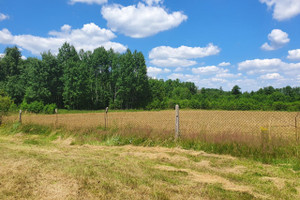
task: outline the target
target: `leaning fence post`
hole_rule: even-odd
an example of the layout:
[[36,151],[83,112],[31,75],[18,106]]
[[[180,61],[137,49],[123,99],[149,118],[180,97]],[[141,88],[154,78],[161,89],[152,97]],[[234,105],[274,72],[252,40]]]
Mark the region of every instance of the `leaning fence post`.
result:
[[22,123],[22,110],[19,110],[19,123]]
[[107,119],[108,115],[107,117],[108,113],[108,107],[106,107],[104,116],[105,122],[105,130],[107,127]]
[[176,105],[175,108],[175,140],[176,140],[180,137],[179,122],[179,105]]

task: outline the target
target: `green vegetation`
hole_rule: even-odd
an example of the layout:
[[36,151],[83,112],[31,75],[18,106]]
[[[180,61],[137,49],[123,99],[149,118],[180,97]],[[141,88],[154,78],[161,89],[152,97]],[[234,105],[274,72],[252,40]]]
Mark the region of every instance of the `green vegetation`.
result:
[[21,132],[27,134],[42,137],[44,140],[53,139],[60,137],[64,138],[73,137],[72,144],[79,145],[89,144],[94,145],[117,146],[131,145],[152,147],[159,146],[171,148],[178,147],[189,150],[203,151],[211,153],[222,154],[251,159],[257,161],[267,164],[284,165],[288,166],[294,170],[300,170],[300,144],[296,143],[292,139],[285,136],[279,136],[273,137],[270,141],[267,130],[262,129],[262,137],[259,138],[257,135],[249,135],[233,133],[235,134],[226,133],[222,135],[203,132],[199,134],[186,134],[181,136],[180,140],[176,141],[174,139],[174,134],[170,132],[163,133],[155,131],[148,127],[140,128],[142,127],[128,126],[120,128],[116,127],[110,128],[99,127],[95,128],[76,128],[76,130],[68,130],[62,126],[61,127],[40,125],[30,123],[24,124],[15,123],[13,124],[6,124],[6,127],[1,131],[9,133],[17,133]]
[[265,87],[257,91],[247,92],[242,92],[239,86],[234,86],[231,91],[223,91],[223,89],[213,89],[203,88],[199,90],[194,83],[188,82],[181,82],[178,80],[162,80],[152,79],[147,76],[147,70],[144,57],[141,52],[127,50],[124,54],[117,53],[112,50],[106,50],[102,47],[96,49],[92,52],[76,51],[72,45],[66,43],[60,48],[57,56],[47,52],[42,53],[41,59],[35,58],[21,59],[21,53],[17,47],[6,48],[4,57],[0,59],[0,90],[4,90],[18,106],[31,112],[39,112],[52,113],[54,105],[61,109],[94,110],[104,109],[106,107],[113,109],[174,109],[175,104],[179,104],[181,108],[202,109],[235,110],[263,110],[296,111],[300,111],[300,87],[293,88],[289,86],[282,88]]
[[[0,128],[0,185],[0,199],[91,199],[209,199],[298,199],[300,195],[300,172],[293,170],[289,163],[284,163],[268,165],[250,159],[238,158],[226,155],[211,154],[200,151],[184,150],[180,148],[146,147],[160,144],[166,146],[181,146],[170,140],[160,140],[152,138],[153,143],[138,138],[133,133],[129,141],[129,135],[117,135],[117,130],[106,130],[99,127],[99,132],[82,134],[65,132],[61,130],[52,130],[46,127],[28,124],[24,125],[16,123]],[[129,143],[130,142],[144,147],[138,147],[130,145],[124,146],[110,146],[113,145]],[[106,135],[107,131],[112,135]],[[98,143],[103,146],[94,145]]]
[[10,97],[5,96],[4,94],[0,94],[0,126],[2,123],[2,119],[5,114],[6,116],[9,110],[12,105],[12,99],[11,101]]

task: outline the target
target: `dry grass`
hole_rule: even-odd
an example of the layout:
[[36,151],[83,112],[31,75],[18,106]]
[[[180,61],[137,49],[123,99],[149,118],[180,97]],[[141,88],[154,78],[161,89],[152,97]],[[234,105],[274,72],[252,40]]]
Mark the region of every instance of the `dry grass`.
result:
[[[260,133],[260,128],[263,127],[268,129],[275,134],[295,134],[295,118],[297,114],[296,112],[282,112],[260,111],[219,111],[197,110],[180,110],[180,128],[182,133],[191,133],[203,130],[211,132],[229,132],[252,133],[250,134]],[[122,127],[130,125],[137,127],[150,127],[153,129],[161,131],[174,131],[175,111],[142,111],[140,112],[112,112],[108,114],[108,127]],[[23,114],[23,123],[31,123],[31,122],[43,125],[54,125],[63,126],[69,129],[86,128],[104,127],[104,113],[82,113],[78,114],[72,114],[46,115]],[[18,116],[14,115],[6,120],[17,120]],[[298,124],[300,127],[300,115],[298,118]],[[56,125],[56,118],[58,123]]]
[[[277,146],[283,144],[290,145],[286,143],[295,143],[297,138],[295,126],[295,122],[296,112],[281,112],[259,111],[218,111],[196,110],[180,110],[180,129],[182,137],[189,140],[193,140],[197,139],[202,141],[206,141],[214,143],[235,142],[243,144],[247,144],[250,140],[254,145],[261,145],[262,129],[268,134],[267,140],[271,141],[273,146]],[[108,114],[107,127],[112,128],[117,128],[123,134],[132,134],[132,132],[148,136],[166,138],[173,136],[174,131],[175,111],[144,111],[142,112],[112,112]],[[97,128],[105,126],[104,113],[81,113],[79,114],[40,115],[28,114],[23,114],[23,123],[28,124],[32,123],[37,124],[58,127],[62,127],[67,130],[80,132],[89,132],[97,130]],[[19,118],[15,115],[6,118],[9,121],[15,121]],[[297,126],[300,127],[300,115],[298,115],[297,121]],[[298,132],[300,133],[299,127]]]
[[[0,199],[296,199],[300,198],[300,174],[283,166],[264,165],[258,162],[227,156],[211,154],[200,151],[183,150],[179,148],[145,147],[126,146],[118,147],[83,145],[84,146],[68,145],[73,138],[59,139],[41,144],[42,136],[25,134],[21,133],[13,135],[2,134],[0,129]],[[38,141],[37,145],[27,144],[28,139]],[[236,171],[228,170],[235,167]]]

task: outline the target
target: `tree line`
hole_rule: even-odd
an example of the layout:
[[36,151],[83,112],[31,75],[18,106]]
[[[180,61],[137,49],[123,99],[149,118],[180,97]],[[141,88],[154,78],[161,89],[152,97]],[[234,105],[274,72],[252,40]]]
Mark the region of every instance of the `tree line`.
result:
[[78,53],[73,46],[65,42],[59,49],[57,56],[48,51],[41,54],[41,59],[30,57],[26,59],[22,59],[21,53],[17,47],[9,47],[5,49],[4,55],[0,60],[0,92],[10,97],[14,102],[16,107],[28,109],[34,112],[39,112],[43,110],[50,112],[54,107],[70,109],[86,109],[90,110],[101,109],[108,107],[115,109],[165,109],[174,108],[175,104],[179,104],[181,108],[204,109],[247,110],[281,110],[300,111],[300,87],[293,88],[289,86],[282,88],[276,89],[270,86],[256,91],[242,93],[239,86],[234,86],[231,91],[223,91],[222,88],[218,89],[210,89],[206,88],[198,89],[193,82],[182,82],[178,80],[158,80],[147,77],[147,69],[144,56],[141,52],[128,50],[122,54],[100,47],[92,51],[86,51],[80,50]]

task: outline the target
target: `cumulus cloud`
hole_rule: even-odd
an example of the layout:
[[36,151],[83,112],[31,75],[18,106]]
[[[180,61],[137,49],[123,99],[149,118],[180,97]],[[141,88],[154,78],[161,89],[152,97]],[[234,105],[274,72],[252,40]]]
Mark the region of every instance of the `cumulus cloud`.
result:
[[273,59],[261,59],[247,60],[239,63],[238,66],[238,70],[248,71],[247,72],[247,74],[254,75],[252,74],[261,73],[266,73],[279,71],[277,70],[284,65],[284,61],[283,63],[280,59],[275,58]]
[[192,82],[197,83],[200,79],[200,75],[187,74],[179,73],[173,73],[171,74],[166,78],[174,80],[179,79],[182,81],[188,82]]
[[229,62],[221,62],[223,63],[219,63],[218,66],[223,67],[230,66],[232,64]]
[[157,75],[166,73],[170,73],[171,71],[170,69],[164,68],[165,69],[154,67],[149,67],[148,66],[147,71],[148,76],[153,77],[155,78]]
[[278,79],[282,79],[283,77],[278,73],[267,73],[269,74],[261,75],[260,78],[263,79],[269,80]]
[[229,71],[226,69],[221,68],[214,66],[207,66],[203,67],[193,68],[192,71],[194,74],[208,75],[213,74],[226,73]]
[[134,38],[142,38],[154,35],[160,32],[168,30],[178,26],[184,21],[186,21],[188,17],[181,12],[176,12],[168,13],[166,9],[159,5],[160,0],[145,0],[146,4],[140,2],[136,5],[132,5],[125,7],[121,5],[117,4],[103,6],[101,12],[103,18],[107,20],[107,26],[115,32],[119,32],[127,36]]
[[167,58],[165,59],[154,59],[150,61],[150,63],[156,66],[165,67],[185,67],[192,66],[197,64],[197,62],[195,61],[184,59],[171,58]]
[[269,41],[270,39],[270,44],[266,43],[264,43],[261,47],[263,50],[270,51],[278,49],[282,47],[291,41],[290,40],[288,37],[288,34],[279,29],[273,29],[271,33],[268,36]]
[[93,23],[86,24],[80,29],[72,29],[71,26],[67,25],[62,26],[60,31],[53,31],[49,32],[50,37],[42,37],[30,35],[12,35],[8,29],[4,29],[0,30],[0,43],[3,44],[17,45],[29,51],[33,54],[38,55],[42,52],[46,51],[51,50],[51,52],[56,54],[58,52],[58,48],[61,47],[64,42],[67,42],[73,45],[78,50],[82,49],[87,50],[92,50],[98,47],[102,46],[107,49],[111,48],[120,53],[126,51],[127,48],[122,44],[109,41],[116,37],[112,31],[102,28],[101,28]]
[[246,73],[250,75],[261,74],[272,74],[276,73],[281,72],[287,75],[291,78],[299,74],[300,68],[300,63],[288,63],[284,62],[280,59],[274,58],[276,59],[261,59],[247,60],[242,62],[238,64],[238,70],[245,71],[246,71]]
[[288,59],[293,60],[300,60],[300,49],[294,49],[296,50],[292,50],[288,51],[288,55],[289,54],[287,57]]
[[212,44],[209,44],[205,47],[193,47],[181,46],[177,48],[173,48],[168,46],[163,46],[157,47],[152,49],[149,54],[149,58],[151,59],[151,63],[157,66],[166,67],[186,67],[194,65],[198,63],[194,60],[191,59],[201,58],[209,56],[218,54],[220,52],[220,48],[219,47]]
[[268,7],[269,9],[273,9],[273,18],[279,21],[287,20],[300,14],[300,1],[298,0],[260,0],[261,3],[265,3]]
[[216,74],[216,78],[237,78],[242,76],[242,73],[235,74],[226,72],[222,72],[224,73],[220,73]]
[[173,71],[176,72],[181,72],[186,70],[186,69],[182,67],[178,67]]
[[68,2],[72,5],[74,5],[76,3],[84,3],[92,5],[90,4],[96,4],[100,5],[108,2],[106,1],[108,0],[71,0]]
[[155,5],[159,5],[157,4],[163,3],[163,0],[143,0],[146,4],[150,6]]
[[2,13],[0,13],[0,21],[6,20],[9,19],[9,16]]

